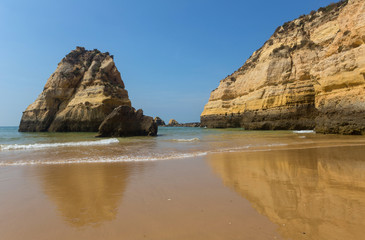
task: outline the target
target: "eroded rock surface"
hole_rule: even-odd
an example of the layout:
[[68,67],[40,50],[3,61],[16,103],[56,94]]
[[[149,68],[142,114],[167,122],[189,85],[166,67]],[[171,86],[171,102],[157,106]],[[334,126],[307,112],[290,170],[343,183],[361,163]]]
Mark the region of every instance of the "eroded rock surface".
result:
[[177,126],[180,124],[174,119],[170,119],[168,125],[169,126]]
[[179,123],[178,126],[181,127],[200,127],[200,122],[191,122],[187,123]]
[[127,106],[120,106],[115,108],[111,114],[107,116],[100,126],[99,129],[98,137],[116,137],[139,136],[156,136],[158,127],[157,124],[152,117],[146,116],[143,115],[143,111],[140,109],[136,111],[134,108]]
[[55,72],[51,75],[46,84],[43,91],[34,102],[27,108],[23,114],[19,128],[19,131],[25,132],[44,131],[67,131],[80,132],[85,131],[97,132],[100,124],[116,107],[121,105],[130,107],[131,103],[129,99],[119,72],[116,67],[112,56],[107,53],[102,53],[97,50],[88,51],[81,47],[77,47],[76,50],[71,51],[59,64]]
[[158,126],[162,126],[166,125],[164,121],[159,117],[155,117],[154,120]]
[[319,133],[365,134],[365,0],[349,0],[330,5],[317,11],[287,23],[277,29],[268,41],[248,59],[244,65],[235,72],[221,81],[219,86],[211,94],[210,98],[201,115],[201,125],[209,127],[243,127],[247,129],[315,129]]

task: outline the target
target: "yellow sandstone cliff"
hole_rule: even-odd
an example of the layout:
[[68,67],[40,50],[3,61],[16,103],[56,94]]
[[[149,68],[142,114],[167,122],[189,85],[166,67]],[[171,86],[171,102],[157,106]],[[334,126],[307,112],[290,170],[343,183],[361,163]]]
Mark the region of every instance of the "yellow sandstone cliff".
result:
[[277,29],[268,41],[248,59],[244,65],[231,75],[222,80],[217,88],[211,94],[210,98],[201,115],[202,126],[213,127],[242,127],[246,129],[314,129],[318,132],[328,133],[359,134],[365,133],[365,0],[349,0],[330,5],[317,11],[287,23]]
[[107,53],[102,53],[97,50],[88,51],[81,47],[77,47],[76,50],[70,52],[59,64],[55,72],[51,75],[46,84],[43,91],[34,102],[27,108],[23,114],[19,128],[19,131],[27,132],[42,131],[88,131],[97,132],[100,124],[115,108],[121,105],[131,107],[131,102],[128,97],[128,93],[125,88],[119,72],[116,67],[112,56]]

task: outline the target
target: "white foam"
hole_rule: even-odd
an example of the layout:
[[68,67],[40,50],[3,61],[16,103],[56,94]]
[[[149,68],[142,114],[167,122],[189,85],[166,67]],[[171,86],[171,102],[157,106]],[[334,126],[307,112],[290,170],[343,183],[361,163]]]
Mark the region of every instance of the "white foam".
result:
[[250,145],[245,145],[247,146],[233,147],[225,148],[214,150],[213,149],[212,153],[216,153],[231,152],[236,152],[248,149],[252,146]]
[[193,138],[189,139],[172,139],[172,141],[183,142],[191,142],[198,141],[201,139],[197,138]]
[[297,130],[295,131],[292,132],[294,133],[302,134],[307,133],[315,133],[315,131],[313,130]]
[[35,165],[50,165],[63,164],[86,163],[107,163],[130,162],[139,162],[158,161],[165,160],[180,159],[189,158],[207,155],[209,152],[198,152],[194,153],[182,153],[162,155],[148,156],[140,156],[136,157],[130,156],[123,156],[112,158],[98,158],[94,159],[92,158],[72,159],[68,159],[57,161],[41,161],[37,160],[31,161],[27,161],[5,162],[0,162],[0,166],[12,166]]
[[[262,145],[263,146],[273,147],[282,146],[288,146],[288,144],[282,143],[276,143],[272,144]],[[258,146],[260,146],[259,144]]]
[[20,145],[16,144],[8,145],[0,145],[0,150],[4,151],[5,150],[26,150],[41,149],[48,148],[63,147],[84,146],[109,145],[107,144],[117,143],[120,141],[119,140],[115,138],[111,138],[109,139],[105,139],[94,141],[83,141],[75,142],[55,143],[44,143],[28,144]]
[[[216,150],[213,150],[212,153],[223,152],[237,152],[249,150],[250,151],[258,151],[255,149],[265,147],[275,147],[288,146],[288,144],[280,143],[274,143],[272,144],[267,144],[259,145],[261,144],[255,145],[251,145],[251,144],[243,146],[233,147],[224,148]],[[269,150],[271,150],[270,148]]]

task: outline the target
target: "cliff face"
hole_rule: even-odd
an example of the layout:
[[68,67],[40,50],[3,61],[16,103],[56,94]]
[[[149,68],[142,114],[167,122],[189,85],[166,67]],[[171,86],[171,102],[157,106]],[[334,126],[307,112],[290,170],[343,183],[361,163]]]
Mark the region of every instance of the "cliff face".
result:
[[122,105],[127,106],[132,106],[128,97],[128,93],[124,88],[124,84],[111,56],[107,53],[102,53],[98,50],[88,51],[78,46],[77,49],[69,53],[58,65],[56,70],[47,81],[43,91],[34,102],[27,108],[23,114],[19,128],[19,131],[90,131],[97,132],[99,126],[106,116],[112,112],[115,107]]
[[329,133],[358,134],[365,132],[365,31],[365,0],[350,0],[334,4],[305,16],[301,17],[278,28],[268,41],[248,59],[244,65],[231,75],[221,81],[219,87],[212,92],[210,98],[201,115],[202,126],[213,127],[243,127],[247,129],[314,129],[318,132]]

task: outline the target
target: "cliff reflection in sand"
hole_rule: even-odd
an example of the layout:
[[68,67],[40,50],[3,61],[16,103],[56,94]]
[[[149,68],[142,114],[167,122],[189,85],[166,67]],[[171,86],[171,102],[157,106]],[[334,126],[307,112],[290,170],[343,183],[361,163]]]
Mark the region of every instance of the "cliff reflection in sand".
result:
[[105,221],[110,221],[116,218],[117,212],[125,190],[132,170],[130,165],[126,164],[69,164],[67,165],[44,166],[38,170],[43,172],[40,174],[45,193],[56,205],[58,210],[67,222],[73,226],[78,227],[89,225],[95,226]]
[[284,238],[297,239],[363,239],[365,226],[365,147],[349,147],[339,148],[328,148],[293,150],[284,150],[276,151],[209,155],[209,162],[214,171],[220,176],[225,184],[250,201],[253,207],[260,213],[266,216],[273,222],[279,225],[278,230]]

